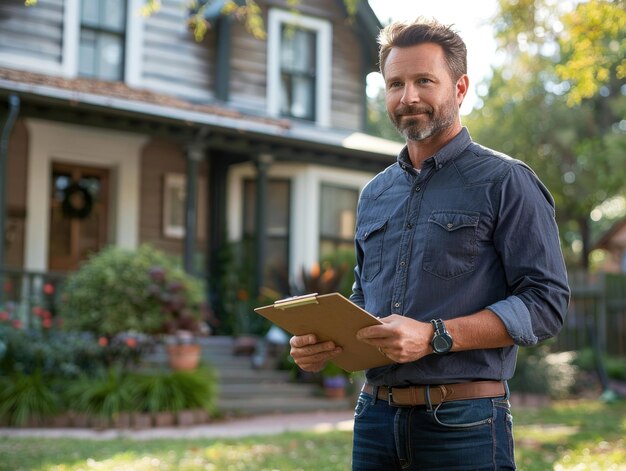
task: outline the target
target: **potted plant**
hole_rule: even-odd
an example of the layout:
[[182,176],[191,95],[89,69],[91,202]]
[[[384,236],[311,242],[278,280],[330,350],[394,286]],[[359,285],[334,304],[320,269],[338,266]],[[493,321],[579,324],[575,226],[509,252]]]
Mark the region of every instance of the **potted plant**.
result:
[[349,374],[333,363],[328,363],[321,372],[325,397],[337,399],[346,397],[348,385],[349,385]]

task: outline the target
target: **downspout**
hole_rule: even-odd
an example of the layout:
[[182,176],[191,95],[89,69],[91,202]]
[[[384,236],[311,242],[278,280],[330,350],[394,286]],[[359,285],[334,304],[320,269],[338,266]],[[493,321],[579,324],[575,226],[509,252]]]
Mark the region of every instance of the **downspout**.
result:
[[18,94],[12,94],[8,96],[9,111],[0,136],[0,305],[2,305],[4,300],[4,277],[3,272],[5,261],[5,239],[6,217],[6,172],[8,156],[8,146],[11,133],[19,112],[20,106],[20,100]]

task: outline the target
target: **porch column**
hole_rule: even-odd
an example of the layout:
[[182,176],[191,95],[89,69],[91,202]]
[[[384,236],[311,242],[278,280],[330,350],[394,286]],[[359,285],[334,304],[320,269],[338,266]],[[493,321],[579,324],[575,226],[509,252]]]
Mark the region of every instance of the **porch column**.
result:
[[8,155],[8,146],[11,133],[19,112],[20,104],[20,100],[17,94],[11,94],[8,98],[9,111],[3,124],[0,136],[0,305],[4,300],[4,278],[2,270],[4,269],[5,249],[6,204],[6,170]]
[[260,154],[257,158],[256,162],[257,172],[255,225],[256,227],[256,264],[253,296],[258,296],[260,289],[264,284],[264,271],[266,258],[267,242],[267,202],[268,180],[268,171],[273,161],[273,156],[266,154]]
[[187,168],[186,177],[186,197],[185,220],[185,231],[184,246],[183,265],[186,272],[192,275],[195,274],[194,260],[195,246],[197,230],[197,197],[198,165],[204,156],[203,148],[199,146],[189,146],[186,151]]

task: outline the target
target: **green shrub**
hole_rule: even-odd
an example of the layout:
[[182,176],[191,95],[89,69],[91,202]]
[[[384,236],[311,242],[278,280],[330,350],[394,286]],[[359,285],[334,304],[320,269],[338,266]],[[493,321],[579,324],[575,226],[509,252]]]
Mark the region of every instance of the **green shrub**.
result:
[[577,369],[573,362],[576,355],[572,352],[550,353],[549,344],[544,343],[536,346],[520,348],[514,377],[509,382],[510,391],[514,393],[528,393],[546,395],[555,398],[562,398],[569,395],[576,381]]
[[61,410],[61,398],[48,379],[40,371],[36,371],[31,374],[15,373],[7,377],[0,378],[0,417],[12,425],[22,425],[29,421],[51,416]]
[[209,412],[214,412],[216,393],[216,380],[212,370],[204,368],[193,371],[177,371],[154,374],[135,374],[128,377],[132,394],[135,399],[135,410],[146,412],[180,411],[186,409],[203,409]]
[[[609,378],[622,381],[626,380],[626,358],[622,358],[606,355],[603,358],[604,367]],[[596,373],[597,369],[597,366],[595,354],[592,348],[587,348],[577,352],[574,362],[577,367],[584,371]]]
[[60,310],[66,330],[87,331],[102,335],[112,336],[119,333],[132,331],[148,333],[174,333],[179,330],[196,331],[204,311],[204,293],[201,281],[186,274],[178,262],[165,254],[147,245],[143,245],[135,251],[114,247],[106,248],[92,257],[76,272],[69,276],[64,286]]
[[45,376],[53,376],[57,378],[74,378],[85,372],[95,372],[106,367],[107,360],[107,351],[100,346],[94,335],[71,332],[45,331],[17,328],[10,324],[0,323],[0,374],[9,375],[14,373],[33,374],[38,371]]
[[135,401],[131,386],[127,380],[127,377],[120,368],[110,368],[105,373],[95,376],[83,376],[69,384],[65,396],[66,404],[74,411],[111,419],[120,413],[135,410]]

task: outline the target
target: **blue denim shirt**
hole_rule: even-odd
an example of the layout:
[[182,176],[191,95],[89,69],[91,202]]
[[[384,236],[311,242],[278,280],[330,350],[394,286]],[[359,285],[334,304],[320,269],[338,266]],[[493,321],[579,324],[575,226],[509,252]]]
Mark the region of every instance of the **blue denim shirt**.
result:
[[375,177],[362,191],[358,205],[355,243],[357,259],[352,301],[380,318],[397,313],[426,323],[435,318],[449,319],[472,314],[486,308],[494,312],[503,322],[516,345],[510,347],[456,352],[441,356],[430,355],[414,362],[375,368],[367,371],[368,382],[374,385],[438,384],[484,379],[507,380],[514,374],[518,346],[532,345],[557,334],[563,323],[569,299],[569,288],[559,240],[552,197],[530,168],[521,162],[474,143],[464,127],[453,140],[424,162],[420,174],[413,169],[406,148],[401,151],[396,162]]

